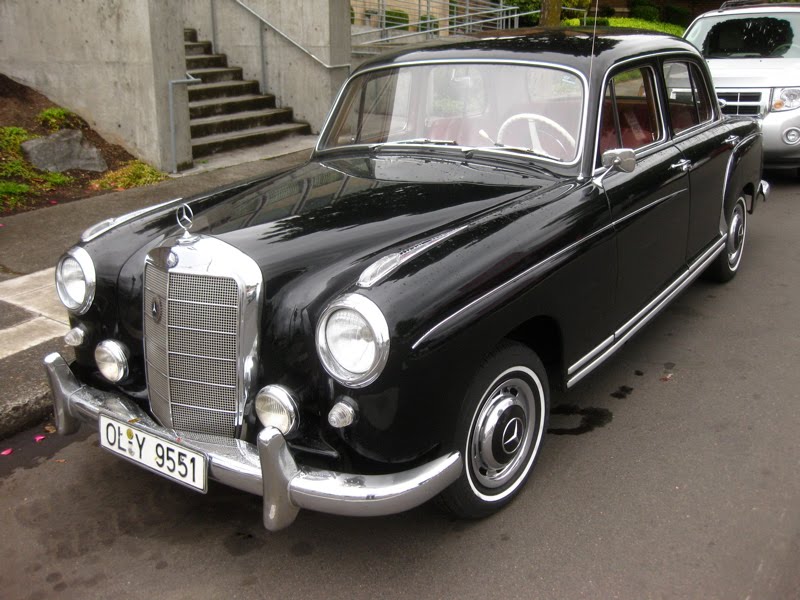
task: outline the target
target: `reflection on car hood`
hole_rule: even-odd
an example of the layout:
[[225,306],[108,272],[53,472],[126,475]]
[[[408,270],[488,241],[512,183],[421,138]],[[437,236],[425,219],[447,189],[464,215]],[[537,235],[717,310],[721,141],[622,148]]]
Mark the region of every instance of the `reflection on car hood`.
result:
[[762,88],[800,86],[800,59],[774,58],[738,58],[734,59],[707,59],[711,71],[715,87],[719,89],[726,88]]

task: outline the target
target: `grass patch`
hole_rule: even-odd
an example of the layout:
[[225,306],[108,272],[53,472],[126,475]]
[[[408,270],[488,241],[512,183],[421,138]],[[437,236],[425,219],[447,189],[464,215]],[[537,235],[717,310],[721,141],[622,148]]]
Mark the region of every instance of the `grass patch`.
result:
[[64,128],[75,127],[80,124],[77,116],[69,110],[59,107],[53,107],[42,110],[36,117],[37,122],[41,125],[53,131],[57,131]]
[[126,163],[118,169],[109,172],[101,178],[92,181],[90,185],[93,189],[116,190],[121,190],[153,184],[164,180],[168,178],[166,174],[161,172],[147,164],[139,160],[135,160]]
[[[649,30],[681,37],[686,29],[683,26],[656,21],[649,21],[641,19],[626,18],[608,17],[609,26],[613,28],[628,28]],[[562,21],[562,25],[570,27],[577,27],[582,25],[581,19],[569,19]]]
[[20,145],[24,142],[37,137],[26,130],[18,127],[1,127],[0,132],[0,211],[10,211],[24,206],[27,198],[39,192],[51,190],[56,187],[67,185],[72,182],[72,178],[62,173],[43,172],[36,169],[24,159]]

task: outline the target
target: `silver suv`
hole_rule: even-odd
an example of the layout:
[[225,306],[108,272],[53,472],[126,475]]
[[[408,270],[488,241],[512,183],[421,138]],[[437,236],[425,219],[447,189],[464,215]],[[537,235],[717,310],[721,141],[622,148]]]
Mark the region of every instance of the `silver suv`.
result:
[[763,142],[765,166],[776,168],[800,168],[800,4],[778,4],[756,3],[746,0],[735,0],[723,4],[721,8],[701,15],[688,28],[684,37],[699,49],[708,62],[719,98],[724,101],[723,113],[759,116],[763,118]]

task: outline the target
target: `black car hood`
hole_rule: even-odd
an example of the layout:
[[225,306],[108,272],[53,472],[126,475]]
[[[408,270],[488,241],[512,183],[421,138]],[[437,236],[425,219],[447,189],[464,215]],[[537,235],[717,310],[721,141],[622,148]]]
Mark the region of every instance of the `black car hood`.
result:
[[[399,155],[372,156],[311,162],[288,173],[240,187],[233,193],[228,189],[187,202],[194,208],[193,234],[211,235],[235,247],[254,259],[263,272],[267,313],[278,310],[303,311],[316,302],[323,302],[355,283],[360,272],[380,256],[458,226],[491,209],[530,192],[553,186],[556,181],[551,175],[525,167]],[[123,327],[140,338],[141,316],[141,273],[145,252],[178,234],[174,206],[129,226],[140,235],[140,249],[131,256],[119,273],[118,285],[121,292],[118,309]]]

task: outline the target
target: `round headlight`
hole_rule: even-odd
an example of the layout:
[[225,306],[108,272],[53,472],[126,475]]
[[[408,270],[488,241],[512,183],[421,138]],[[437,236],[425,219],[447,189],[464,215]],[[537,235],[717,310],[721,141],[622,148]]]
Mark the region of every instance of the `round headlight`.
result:
[[56,289],[62,303],[71,311],[78,314],[84,314],[90,307],[94,297],[96,280],[95,271],[92,259],[86,250],[80,247],[76,247],[69,250],[59,262],[56,269]]
[[387,323],[380,309],[370,300],[359,294],[349,294],[336,300],[324,310],[317,328],[317,349],[323,365],[327,372],[339,382],[350,387],[363,387],[373,382],[379,376],[387,361],[389,349],[389,335]]
[[119,342],[112,340],[106,340],[97,345],[95,352],[95,361],[102,375],[111,382],[116,383],[124,379],[128,374],[128,353],[126,348]]
[[772,108],[776,111],[790,110],[800,107],[800,88],[780,88],[774,90]]
[[284,436],[289,435],[295,431],[298,424],[296,402],[292,396],[285,388],[275,385],[270,385],[261,389],[256,397],[255,404],[256,413],[260,422],[266,427],[270,426],[278,429]]

